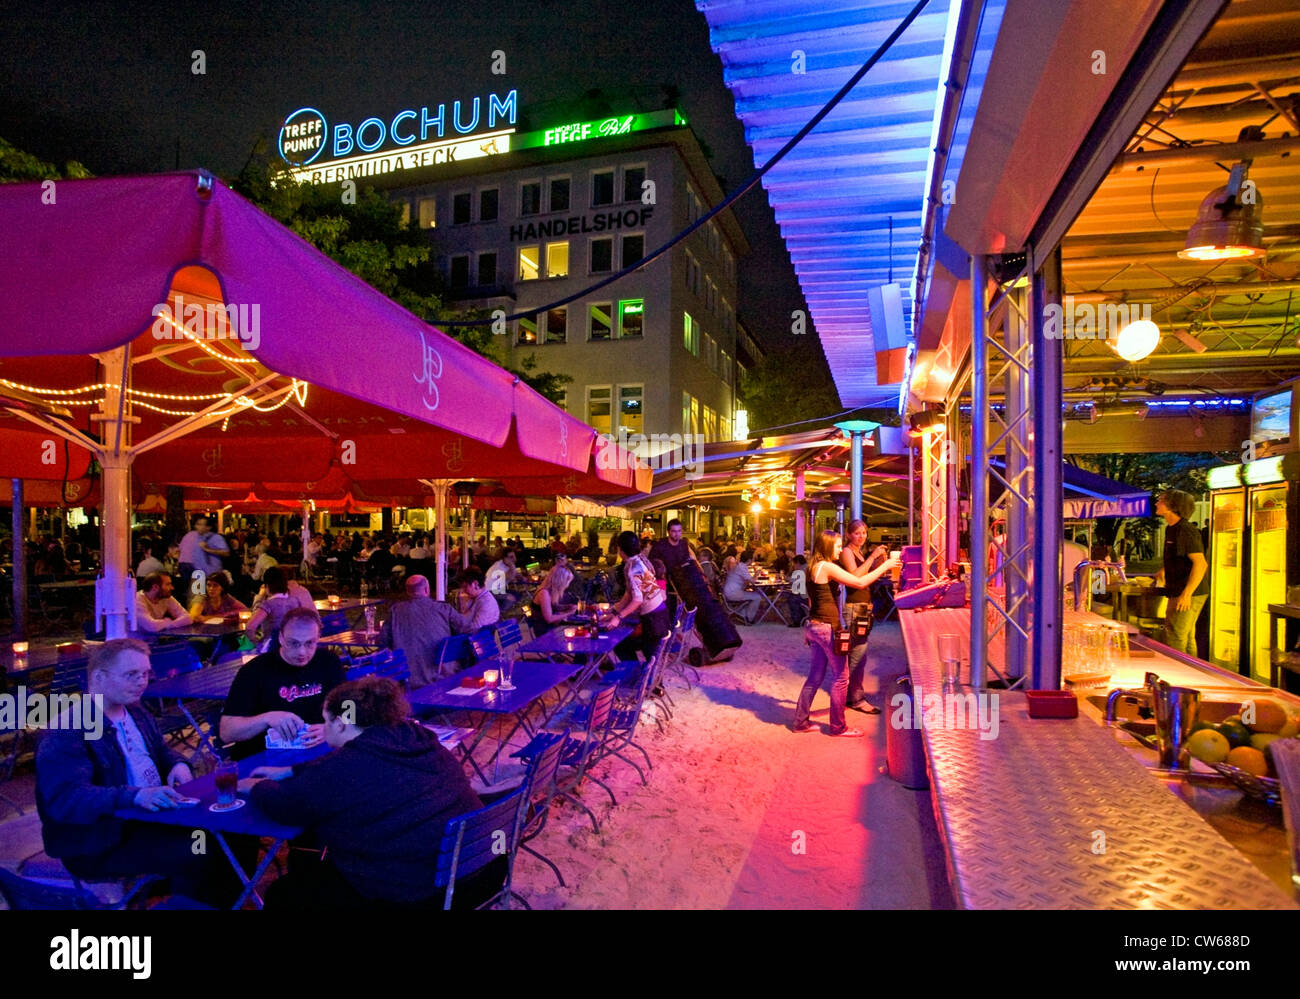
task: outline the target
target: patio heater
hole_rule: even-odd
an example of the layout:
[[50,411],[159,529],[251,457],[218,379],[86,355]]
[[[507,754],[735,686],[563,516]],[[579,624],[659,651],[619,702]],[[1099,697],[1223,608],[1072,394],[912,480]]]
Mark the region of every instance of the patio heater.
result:
[[474,530],[474,510],[472,502],[478,488],[478,484],[471,481],[459,481],[453,484],[462,521],[462,569],[467,568],[469,564],[469,549]]
[[[863,473],[862,452],[864,436],[879,427],[878,423],[861,420],[846,420],[833,425],[847,435],[850,441],[850,473],[851,477],[850,492],[850,514],[852,519],[857,520],[862,518]],[[843,517],[841,512],[841,530],[843,525]]]

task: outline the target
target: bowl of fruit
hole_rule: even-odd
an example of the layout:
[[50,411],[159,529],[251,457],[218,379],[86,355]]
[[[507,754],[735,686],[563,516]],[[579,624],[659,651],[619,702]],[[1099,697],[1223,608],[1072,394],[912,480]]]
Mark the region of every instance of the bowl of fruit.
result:
[[1272,805],[1280,805],[1280,791],[1270,746],[1277,740],[1295,738],[1300,732],[1300,715],[1291,714],[1277,701],[1265,698],[1245,699],[1239,712],[1228,716],[1218,723],[1198,719],[1187,741],[1188,753],[1227,778],[1248,796]]

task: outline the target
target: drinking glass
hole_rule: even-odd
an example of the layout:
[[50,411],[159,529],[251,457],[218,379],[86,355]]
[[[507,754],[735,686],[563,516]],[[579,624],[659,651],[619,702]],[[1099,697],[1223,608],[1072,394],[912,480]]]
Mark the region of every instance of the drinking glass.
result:
[[960,666],[962,651],[961,636],[956,634],[940,634],[937,639],[938,656],[941,662],[943,682],[945,687],[956,686],[959,681]]
[[372,633],[376,631],[375,622],[376,624],[376,608],[372,605],[365,608],[364,612],[365,616],[366,628],[366,633]]
[[499,689],[507,691],[515,689],[512,680],[518,653],[512,650],[504,655],[501,660],[500,681]]
[[237,763],[233,761],[221,761],[214,770],[214,779],[217,795],[215,810],[226,810],[236,807],[237,797],[237,788],[239,776]]

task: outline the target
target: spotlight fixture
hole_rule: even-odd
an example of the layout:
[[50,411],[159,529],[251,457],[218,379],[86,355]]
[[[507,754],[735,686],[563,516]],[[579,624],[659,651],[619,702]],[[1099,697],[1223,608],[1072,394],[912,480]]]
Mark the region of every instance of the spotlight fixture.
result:
[[1262,199],[1253,182],[1245,178],[1251,161],[1246,160],[1233,165],[1228,184],[1212,190],[1201,202],[1196,219],[1189,230],[1185,246],[1178,254],[1179,258],[1198,261],[1216,261],[1262,257],[1267,254],[1263,242]]
[[1113,344],[1114,349],[1120,357],[1129,362],[1136,362],[1142,360],[1151,354],[1160,342],[1160,329],[1152,320],[1140,319],[1128,324],[1120,330]]
[[927,430],[936,430],[942,433],[945,429],[944,419],[940,413],[933,411],[924,411],[912,414],[909,418],[909,435],[919,437]]

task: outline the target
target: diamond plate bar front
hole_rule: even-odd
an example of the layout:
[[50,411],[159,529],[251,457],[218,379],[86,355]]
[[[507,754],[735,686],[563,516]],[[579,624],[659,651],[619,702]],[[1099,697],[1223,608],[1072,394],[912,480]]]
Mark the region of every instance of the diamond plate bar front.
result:
[[[1106,729],[1089,718],[1030,720],[1022,691],[983,691],[981,696],[998,699],[996,738],[981,739],[978,728],[923,728],[936,819],[945,843],[949,873],[958,905],[972,909],[1295,909],[1297,905],[1206,822],[1125,751]],[[924,710],[928,696],[940,693],[941,675],[936,653],[937,634],[958,633],[969,644],[970,610],[958,608],[899,614],[918,708]],[[899,709],[889,705],[889,724],[904,720]],[[968,685],[960,693],[975,694]]]

